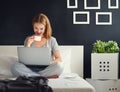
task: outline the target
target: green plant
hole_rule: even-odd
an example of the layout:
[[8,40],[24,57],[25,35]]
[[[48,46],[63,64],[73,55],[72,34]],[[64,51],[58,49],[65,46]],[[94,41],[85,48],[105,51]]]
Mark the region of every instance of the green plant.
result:
[[116,41],[112,41],[104,42],[106,41],[97,40],[93,45],[93,47],[92,52],[95,53],[118,53],[120,50],[120,49]]

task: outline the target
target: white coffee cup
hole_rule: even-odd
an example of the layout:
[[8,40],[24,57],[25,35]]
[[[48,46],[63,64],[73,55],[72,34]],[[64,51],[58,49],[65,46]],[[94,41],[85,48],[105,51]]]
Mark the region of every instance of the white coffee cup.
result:
[[34,36],[34,40],[37,41],[41,41],[41,37],[39,36]]

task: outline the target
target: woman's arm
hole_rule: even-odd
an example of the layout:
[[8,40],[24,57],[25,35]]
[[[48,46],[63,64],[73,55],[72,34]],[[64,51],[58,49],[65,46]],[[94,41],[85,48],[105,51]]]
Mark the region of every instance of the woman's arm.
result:
[[58,62],[62,62],[61,56],[59,50],[55,50],[57,51],[53,51],[54,58],[51,62],[51,63]]
[[26,47],[30,47],[30,46],[33,42],[34,41],[34,37],[32,36],[28,37],[27,37],[24,43],[25,48]]

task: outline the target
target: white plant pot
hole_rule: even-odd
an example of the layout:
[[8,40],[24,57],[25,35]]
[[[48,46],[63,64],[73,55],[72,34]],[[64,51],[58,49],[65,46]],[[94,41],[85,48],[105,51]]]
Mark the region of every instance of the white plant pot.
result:
[[91,71],[92,69],[91,74],[91,78],[94,79],[118,79],[118,68],[119,54],[117,53],[92,53],[91,56]]

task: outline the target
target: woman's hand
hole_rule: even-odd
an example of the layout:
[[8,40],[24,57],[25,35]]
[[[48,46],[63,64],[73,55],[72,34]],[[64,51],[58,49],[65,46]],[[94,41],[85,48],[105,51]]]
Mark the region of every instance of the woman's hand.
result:
[[56,62],[52,61],[49,63],[52,64]]
[[27,38],[27,43],[26,41],[25,47],[30,47],[31,45],[34,41],[34,36],[31,36]]

